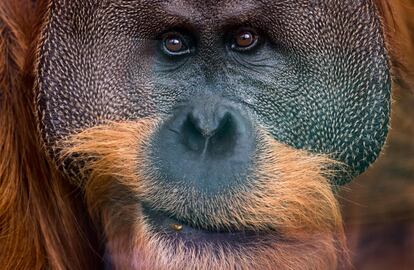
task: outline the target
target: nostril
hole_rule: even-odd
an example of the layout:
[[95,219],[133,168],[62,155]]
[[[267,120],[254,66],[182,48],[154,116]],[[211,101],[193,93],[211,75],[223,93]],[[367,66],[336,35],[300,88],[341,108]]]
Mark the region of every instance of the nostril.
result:
[[189,113],[188,117],[187,115],[187,120],[189,124],[193,126],[193,127],[198,133],[204,137],[209,137],[211,132],[211,131],[204,121],[199,117],[195,116],[195,114],[193,113]]
[[226,153],[231,154],[233,148],[234,149],[237,139],[237,124],[234,118],[230,113],[226,113],[220,121],[218,128],[215,130],[214,135],[211,136],[209,142],[210,146],[208,149],[211,154],[222,155]]
[[230,113],[228,111],[227,113],[226,113],[219,119],[217,128],[215,129],[213,134],[210,136],[214,136],[218,134],[222,134],[226,133],[230,131],[232,122],[231,121],[232,117]]
[[183,144],[190,150],[199,153],[203,155],[207,153],[211,155],[221,155],[227,153],[231,153],[231,150],[235,144],[236,138],[237,123],[232,115],[229,111],[220,114],[210,115],[203,115],[197,114],[193,111],[186,116],[181,129],[181,139]]
[[200,129],[199,124],[199,120],[195,118],[190,114],[189,114],[186,119],[183,123],[181,130],[181,137],[183,144],[187,146],[190,150],[198,152],[203,150],[205,147],[205,143],[206,139],[203,133],[202,129]]

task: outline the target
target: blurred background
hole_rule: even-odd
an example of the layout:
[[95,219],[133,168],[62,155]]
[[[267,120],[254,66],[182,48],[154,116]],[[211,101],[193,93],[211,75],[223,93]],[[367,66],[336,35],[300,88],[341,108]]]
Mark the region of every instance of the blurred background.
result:
[[380,158],[368,171],[343,188],[339,195],[343,208],[345,227],[351,252],[353,263],[356,269],[367,270],[397,269],[395,270],[414,269],[414,86],[414,0],[388,0],[393,12],[395,22],[398,27],[396,32],[392,33],[392,43],[399,60],[402,64],[401,71],[394,85],[393,96],[391,128],[387,144]]

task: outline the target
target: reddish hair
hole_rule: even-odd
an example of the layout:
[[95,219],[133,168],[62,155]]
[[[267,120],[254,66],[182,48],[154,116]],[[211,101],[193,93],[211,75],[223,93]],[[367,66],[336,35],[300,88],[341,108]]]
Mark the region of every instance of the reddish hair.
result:
[[0,154],[0,265],[2,269],[41,269],[45,268],[62,269],[93,269],[97,261],[97,255],[93,250],[92,240],[85,209],[74,187],[70,186],[49,161],[41,145],[33,109],[34,64],[36,60],[36,49],[41,26],[47,19],[48,1],[4,0],[0,2]]
[[[49,5],[47,0],[1,0],[0,5],[0,152],[0,264],[2,269],[41,269],[45,268],[62,269],[96,269],[101,264],[102,244],[98,241],[100,234],[92,226],[84,204],[81,192],[74,187],[60,174],[49,160],[42,146],[37,129],[33,106],[34,94],[34,74],[40,31],[43,24],[47,23]],[[395,24],[388,14],[391,9],[387,0],[374,0],[384,19],[388,40],[396,40]]]
[[[67,157],[85,164],[79,172],[87,180],[84,188],[90,212],[94,219],[104,225],[108,251],[116,269],[186,269],[190,265],[197,269],[309,269],[348,269],[350,264],[343,231],[341,215],[337,201],[327,178],[330,172],[327,168],[339,164],[322,155],[311,154],[279,143],[264,130],[259,130],[260,154],[255,157],[256,170],[255,174],[256,184],[248,189],[236,189],[229,193],[210,197],[191,189],[185,190],[185,195],[168,192],[174,187],[153,184],[152,169],[148,164],[147,149],[150,139],[160,122],[157,118],[143,118],[138,121],[111,123],[92,127],[70,136],[61,143],[63,158]],[[273,227],[277,232],[277,236],[270,233],[258,246],[238,248],[204,245],[202,251],[187,250],[185,243],[178,241],[172,245],[151,231],[145,221],[139,203],[129,199],[131,192],[139,197],[144,197],[170,212],[185,215],[187,205],[199,210],[200,216],[209,216],[207,225],[265,231]],[[120,198],[115,205],[113,198]]]

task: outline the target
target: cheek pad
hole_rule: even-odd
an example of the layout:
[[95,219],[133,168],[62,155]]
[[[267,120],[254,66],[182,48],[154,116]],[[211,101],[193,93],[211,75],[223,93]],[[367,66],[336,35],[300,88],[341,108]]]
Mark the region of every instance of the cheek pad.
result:
[[[253,110],[259,124],[267,128],[276,140],[299,149],[305,149],[311,152],[327,154],[346,165],[344,172],[333,180],[335,184],[344,184],[365,170],[379,155],[388,131],[391,83],[388,64],[380,22],[373,11],[355,7],[356,17],[367,21],[359,22],[372,28],[357,28],[349,22],[341,22],[352,31],[340,32],[330,29],[325,33],[320,33],[312,24],[303,26],[301,31],[293,31],[301,28],[297,19],[286,17],[292,36],[289,41],[296,46],[278,56],[286,63],[286,78],[280,70],[251,77],[250,85],[259,89],[245,93],[231,93],[235,95],[253,96],[256,101]],[[83,19],[84,31],[80,31],[73,16],[80,13],[76,4],[69,4],[60,10],[52,7],[50,23],[44,28],[39,65],[37,105],[42,133],[47,146],[52,148],[57,140],[78,130],[99,124],[107,120],[131,120],[161,112],[162,108],[173,107],[172,100],[186,95],[177,91],[186,87],[184,82],[170,87],[170,91],[162,92],[162,79],[157,79],[156,63],[144,57],[140,39],[131,39],[132,30],[116,28],[108,17]],[[336,25],[332,13],[327,11],[319,20]],[[307,20],[316,20],[314,15],[303,13]],[[246,83],[236,88],[242,90]],[[188,80],[194,84],[194,76]],[[86,25],[95,25],[90,30]],[[336,46],[340,41],[341,49]]]

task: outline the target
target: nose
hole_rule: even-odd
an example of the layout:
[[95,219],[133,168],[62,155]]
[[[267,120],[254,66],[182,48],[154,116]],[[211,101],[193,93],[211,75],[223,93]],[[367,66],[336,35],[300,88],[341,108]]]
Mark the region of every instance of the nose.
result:
[[242,131],[243,127],[242,120],[237,115],[235,111],[231,108],[221,104],[212,108],[193,107],[189,112],[184,111],[182,117],[178,117],[177,119],[184,119],[184,121],[178,123],[182,144],[189,150],[204,156],[206,155],[215,156],[231,155],[234,151],[235,144],[238,139],[236,135]]
[[209,193],[224,192],[227,187],[235,187],[246,182],[252,169],[256,146],[256,139],[252,121],[246,114],[241,107],[221,99],[197,99],[177,108],[169,119],[164,122],[153,137],[150,150],[150,159],[154,169],[163,182],[187,187]]

